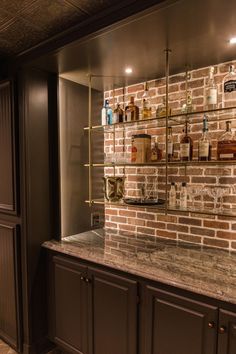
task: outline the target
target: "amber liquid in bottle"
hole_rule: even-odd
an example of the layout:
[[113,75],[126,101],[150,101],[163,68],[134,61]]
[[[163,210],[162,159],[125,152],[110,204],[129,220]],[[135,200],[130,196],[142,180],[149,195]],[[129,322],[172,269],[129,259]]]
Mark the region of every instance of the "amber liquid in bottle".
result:
[[188,123],[186,122],[185,124],[184,135],[181,140],[180,145],[180,157],[181,161],[190,161],[192,160],[193,148],[193,144],[192,139],[188,134]]
[[219,139],[217,147],[217,154],[218,160],[236,160],[236,138],[234,132],[233,133],[230,126],[231,122],[227,120],[226,125],[226,130],[223,134]]
[[139,109],[134,103],[134,97],[131,97],[128,106],[126,106],[125,111],[125,121],[132,121],[139,120]]

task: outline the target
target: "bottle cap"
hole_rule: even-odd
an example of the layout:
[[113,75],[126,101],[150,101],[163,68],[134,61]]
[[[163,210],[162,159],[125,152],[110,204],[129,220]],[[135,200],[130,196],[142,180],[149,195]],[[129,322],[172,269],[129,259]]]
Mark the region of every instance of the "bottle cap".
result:
[[109,99],[106,99],[105,101],[105,105],[109,104]]
[[171,185],[174,186],[175,184],[175,182],[171,182]]
[[185,187],[186,186],[186,182],[182,182],[182,186]]
[[229,71],[232,72],[234,71],[235,67],[233,64],[229,66]]

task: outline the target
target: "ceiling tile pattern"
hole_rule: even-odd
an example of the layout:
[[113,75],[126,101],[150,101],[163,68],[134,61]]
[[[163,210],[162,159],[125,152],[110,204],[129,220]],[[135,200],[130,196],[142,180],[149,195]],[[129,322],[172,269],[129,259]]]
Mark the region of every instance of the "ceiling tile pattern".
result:
[[17,54],[69,28],[77,24],[98,12],[103,10],[108,7],[118,4],[121,0],[10,0],[0,0],[0,56],[7,56]]

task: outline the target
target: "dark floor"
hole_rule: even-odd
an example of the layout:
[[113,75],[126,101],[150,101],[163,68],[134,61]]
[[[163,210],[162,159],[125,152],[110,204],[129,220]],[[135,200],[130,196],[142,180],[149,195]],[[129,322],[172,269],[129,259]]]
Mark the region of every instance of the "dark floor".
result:
[[[0,339],[0,354],[16,354],[18,353],[14,350],[4,342]],[[55,349],[55,350],[49,352],[48,354],[62,354],[59,350]]]

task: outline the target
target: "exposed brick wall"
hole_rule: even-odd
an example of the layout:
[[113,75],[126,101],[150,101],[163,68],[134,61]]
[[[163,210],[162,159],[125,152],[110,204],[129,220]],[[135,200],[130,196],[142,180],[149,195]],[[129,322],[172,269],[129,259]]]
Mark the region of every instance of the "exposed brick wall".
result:
[[[113,228],[151,235],[155,235],[166,238],[177,239],[198,244],[203,244],[228,249],[236,249],[236,220],[225,216],[200,215],[192,212],[174,213],[167,215],[160,211],[127,206],[113,206],[105,206],[105,226]],[[168,185],[172,180],[179,186],[182,181],[186,181],[188,185],[212,186],[217,185],[232,187],[236,182],[236,166],[232,165],[219,166],[211,166],[210,164],[205,166],[195,165],[187,168],[171,165],[168,170]],[[144,182],[148,186],[157,176],[158,186],[158,194],[160,198],[165,198],[165,167],[139,167],[131,166],[126,168],[116,167],[116,175],[125,175],[125,181],[126,196],[139,196],[141,186]],[[128,125],[124,128],[116,128],[115,141],[115,154],[123,156],[130,162],[131,138],[132,134],[146,133],[157,137],[161,148],[165,149],[165,120],[148,123],[144,121],[138,124]],[[191,90],[196,111],[204,109],[204,89],[210,68],[202,68],[190,72],[190,78],[187,89]],[[179,113],[186,98],[186,86],[184,72],[170,77],[169,100],[172,113]],[[119,102],[123,108],[128,103],[131,96],[135,96],[135,104],[141,107],[144,83],[134,85],[104,93],[105,98],[109,98],[112,106],[115,102]],[[235,117],[236,111],[209,114],[209,132],[212,143],[212,159],[216,159],[217,140],[225,129],[225,122],[220,119]],[[162,102],[162,98],[165,94],[165,77],[147,82],[153,108],[153,118],[155,115],[156,107]],[[193,140],[193,159],[197,159],[198,149],[198,141],[202,133],[202,114],[191,117],[190,134]],[[222,98],[222,80],[228,71],[229,63],[225,63],[215,66],[215,80],[218,86],[219,102]],[[175,159],[179,159],[179,146],[182,135],[183,125],[177,125],[173,122],[173,128]],[[108,160],[114,158],[113,135],[110,131],[105,133],[104,152]],[[236,192],[231,188],[229,192],[224,198],[224,208],[236,207]],[[197,207],[213,208],[213,200],[208,196],[204,196],[203,200],[195,201]],[[112,175],[114,171],[110,168],[105,168],[106,175]],[[236,119],[232,124],[232,128],[236,129]]]

